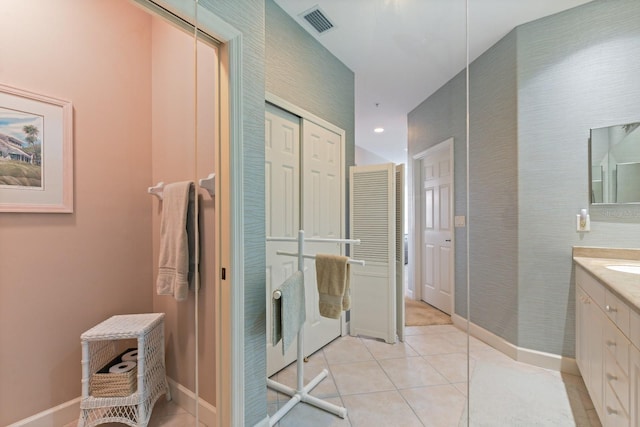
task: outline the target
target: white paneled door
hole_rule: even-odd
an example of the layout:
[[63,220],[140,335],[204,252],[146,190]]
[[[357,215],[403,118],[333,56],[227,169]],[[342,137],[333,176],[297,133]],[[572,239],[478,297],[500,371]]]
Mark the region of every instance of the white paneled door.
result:
[[[305,230],[305,238],[343,238],[343,185],[344,181],[342,164],[343,140],[339,134],[268,104],[265,119],[265,160],[266,234],[272,237],[296,237],[299,229]],[[271,295],[297,268],[297,258],[277,255],[278,250],[297,252],[297,243],[271,241],[266,243],[266,267],[267,355],[267,376],[271,375],[294,361],[296,356],[296,343],[294,342],[283,357],[281,342],[273,346],[271,340]],[[341,319],[328,319],[319,315],[315,265],[314,260],[305,260],[306,321],[304,331],[304,354],[309,355],[341,335]],[[338,244],[305,242],[305,253],[343,253],[343,248]]]
[[[284,237],[297,237],[299,228],[300,206],[299,176],[300,172],[300,133],[299,118],[282,110],[267,104],[265,122],[265,202],[266,232],[267,236]],[[267,365],[269,376],[294,361],[296,356],[296,346],[294,342],[283,357],[281,343],[275,347],[271,343],[271,299],[273,292],[297,269],[296,258],[277,255],[276,250],[296,251],[298,244],[286,242],[266,242],[266,303],[267,325]]]
[[420,160],[421,180],[421,251],[421,299],[428,303],[449,314],[452,312],[453,268],[452,236],[453,232],[452,216],[453,174],[450,149],[450,140],[439,145]]
[[[303,226],[306,238],[343,238],[344,213],[342,208],[343,200],[343,189],[342,140],[341,136],[321,126],[304,119],[302,123],[303,190],[302,194]],[[337,337],[341,335],[341,319],[329,319],[319,315],[319,296],[317,288],[315,261],[306,259],[305,281],[306,287],[306,307],[307,319],[304,337],[305,355],[311,354]],[[323,253],[338,254],[344,253],[343,245],[332,243],[319,243],[307,242],[304,250],[311,254]]]

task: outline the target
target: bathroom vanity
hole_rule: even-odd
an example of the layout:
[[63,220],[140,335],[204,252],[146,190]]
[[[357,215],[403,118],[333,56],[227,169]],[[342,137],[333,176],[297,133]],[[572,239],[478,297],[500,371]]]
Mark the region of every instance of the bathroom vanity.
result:
[[573,247],[573,258],[575,263],[576,297],[576,361],[592,400],[603,426],[640,426],[640,249],[622,249]]

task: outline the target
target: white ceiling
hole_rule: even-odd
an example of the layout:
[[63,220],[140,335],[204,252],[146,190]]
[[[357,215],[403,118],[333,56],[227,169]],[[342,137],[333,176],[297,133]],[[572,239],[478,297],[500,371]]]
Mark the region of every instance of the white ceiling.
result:
[[[407,114],[466,66],[466,0],[274,0],[278,5],[355,73],[355,140],[357,145],[396,163],[406,163],[407,125]],[[473,60],[518,25],[591,1],[587,0],[469,0],[469,57]],[[320,35],[298,15],[318,5],[336,27]],[[377,127],[383,127],[386,131],[378,135],[372,131]]]

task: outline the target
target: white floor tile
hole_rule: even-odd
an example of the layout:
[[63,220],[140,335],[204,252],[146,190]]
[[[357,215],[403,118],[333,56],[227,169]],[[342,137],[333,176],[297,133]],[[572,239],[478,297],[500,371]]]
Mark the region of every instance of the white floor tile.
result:
[[[453,354],[431,355],[423,356],[433,367],[451,383],[464,382],[468,381],[468,368],[467,355],[464,353],[451,353]],[[475,363],[474,359],[469,359],[469,368],[472,372]]]
[[443,384],[447,384],[450,382],[438,372],[434,367],[421,357],[417,356],[413,357],[394,359],[389,359],[378,361],[397,389]]
[[466,352],[466,344],[459,342],[454,342],[451,338],[447,338],[447,334],[428,334],[426,335],[414,335],[406,337],[406,343],[410,345],[413,349],[421,355],[433,355],[440,354],[461,353]]
[[408,345],[402,342],[397,342],[393,344],[389,344],[383,341],[367,338],[362,338],[361,340],[375,359],[378,360],[409,357],[418,355],[417,352]]
[[422,427],[422,424],[414,412],[403,398],[398,391],[383,392],[363,394],[342,397],[348,411],[348,415],[353,427],[395,426],[400,427]]
[[358,362],[342,364],[332,365],[331,368],[336,385],[341,396],[353,394],[377,392],[382,391],[395,390],[395,387],[377,361],[373,361]]
[[466,402],[465,396],[453,385],[442,385],[401,390],[400,392],[425,426],[430,427],[457,427],[464,410]]
[[329,364],[347,363],[365,361],[374,359],[373,355],[370,352],[360,338],[348,336],[344,336],[334,341],[327,345],[323,350],[324,356]]
[[[467,367],[466,336],[451,324],[409,328],[405,343],[390,344],[368,338],[342,337],[316,353],[304,365],[304,384],[308,382],[324,369],[328,369],[328,376],[310,393],[336,405],[346,407],[348,412],[346,420],[305,403],[299,403],[278,423],[276,427],[345,427],[410,426],[456,427],[466,424]],[[536,385],[536,401],[541,401],[546,389],[560,391],[569,403],[564,406],[571,409],[566,415],[571,425],[602,427],[581,377],[556,372],[517,362],[485,344],[473,338],[470,342],[471,351],[469,360],[471,373],[480,365],[483,369],[492,364],[497,367],[516,371],[524,380]],[[192,416],[174,403],[161,398],[155,406],[150,427],[191,427],[196,423]],[[288,396],[269,390],[267,394],[267,413],[272,415],[289,400]],[[292,387],[296,385],[296,368],[294,364],[273,376],[274,380]],[[478,390],[471,388],[472,416],[487,417],[484,413],[478,413]],[[485,405],[490,412],[489,420],[498,408],[510,408],[509,402],[501,402],[494,407],[490,398]],[[105,427],[122,427],[122,424],[104,424]],[[510,399],[509,393],[504,393],[501,400]],[[76,420],[64,427],[76,427]],[[536,407],[536,413],[542,412]]]

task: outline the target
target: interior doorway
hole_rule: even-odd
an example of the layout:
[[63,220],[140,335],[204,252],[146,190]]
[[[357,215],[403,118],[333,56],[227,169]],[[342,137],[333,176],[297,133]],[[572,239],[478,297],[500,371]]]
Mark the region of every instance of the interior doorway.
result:
[[414,279],[414,299],[424,301],[442,312],[451,315],[454,303],[454,257],[453,208],[454,192],[453,137],[439,144],[413,156],[414,168],[414,248],[415,252]]

